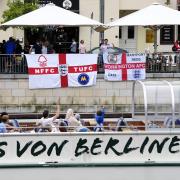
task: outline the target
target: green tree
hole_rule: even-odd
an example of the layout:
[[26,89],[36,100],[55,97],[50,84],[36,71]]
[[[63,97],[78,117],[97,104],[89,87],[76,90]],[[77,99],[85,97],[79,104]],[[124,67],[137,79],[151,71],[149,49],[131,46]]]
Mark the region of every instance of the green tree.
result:
[[3,12],[3,16],[2,14],[3,19],[3,23],[13,19],[27,13],[32,11],[38,8],[38,0],[23,0],[25,1],[19,0],[8,0],[7,5],[9,8]]

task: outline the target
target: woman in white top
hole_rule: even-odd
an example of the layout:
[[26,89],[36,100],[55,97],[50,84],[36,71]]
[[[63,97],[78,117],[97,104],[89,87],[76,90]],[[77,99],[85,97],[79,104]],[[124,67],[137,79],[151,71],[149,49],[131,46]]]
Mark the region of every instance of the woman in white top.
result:
[[82,126],[81,122],[76,119],[74,115],[74,113],[72,109],[68,109],[66,115],[65,119],[68,123],[68,126],[71,128],[68,128],[72,131],[76,131],[77,128],[79,128],[79,126]]
[[81,40],[79,46],[79,53],[81,54],[85,54],[86,52],[86,48],[84,44],[84,40]]

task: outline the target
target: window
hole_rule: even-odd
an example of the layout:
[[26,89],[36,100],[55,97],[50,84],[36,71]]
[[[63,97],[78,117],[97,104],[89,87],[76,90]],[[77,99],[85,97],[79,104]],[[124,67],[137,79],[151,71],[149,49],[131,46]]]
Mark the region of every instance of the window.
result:
[[[177,39],[180,40],[180,25],[178,25],[178,34]],[[178,11],[180,11],[180,0],[178,2],[179,7],[178,5]]]
[[122,37],[122,27],[119,27],[119,39],[123,38]]
[[128,26],[128,39],[134,39],[135,35],[135,31],[134,26]]
[[173,44],[174,40],[175,31],[175,27],[172,25],[170,26],[163,26],[160,30],[160,44],[164,45]]

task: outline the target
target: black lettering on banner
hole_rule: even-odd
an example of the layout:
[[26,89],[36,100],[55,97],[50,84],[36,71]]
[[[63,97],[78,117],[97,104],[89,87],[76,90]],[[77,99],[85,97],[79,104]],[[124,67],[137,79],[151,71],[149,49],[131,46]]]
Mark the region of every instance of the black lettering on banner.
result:
[[143,142],[140,148],[140,153],[143,154],[144,153],[144,149],[147,144],[149,141],[149,137],[146,137]]
[[[41,154],[45,151],[46,151],[46,145],[41,141],[36,142],[34,145],[33,145],[31,149],[31,153],[33,156],[37,156]],[[36,149],[40,147],[41,147],[43,148],[39,150]]]
[[129,146],[130,146],[133,140],[133,139],[134,138],[130,137],[125,146],[123,152],[126,154],[139,148],[139,147],[130,148]]
[[[113,153],[117,156],[122,156],[123,154],[127,154],[138,149],[139,149],[139,155],[142,154],[147,151],[150,155],[152,152],[157,153],[162,153],[162,152],[164,148],[168,148],[169,152],[173,154],[176,153],[180,152],[180,138],[177,136],[172,137],[172,139],[169,137],[165,137],[164,139],[160,140],[154,139],[150,141],[150,139],[147,135],[141,142],[143,144],[136,146],[135,145],[136,141],[132,138],[134,137],[129,137],[129,139],[127,139],[126,143],[122,149],[118,149],[120,144],[120,140],[119,139],[115,139],[112,137],[109,138],[109,140],[106,145],[105,149],[102,150],[102,146],[103,140],[99,138],[95,138],[93,142],[91,147],[87,145],[89,144],[87,139],[80,138],[77,143],[74,153],[75,157],[77,157],[85,153],[87,154],[91,153],[93,155],[98,155],[102,153],[102,152],[106,155]],[[30,152],[33,157],[38,156],[47,151],[47,156],[51,156],[53,154],[57,155],[55,156],[60,156],[63,150],[63,149],[69,141],[67,140],[63,140],[60,145],[56,142],[52,142],[49,147],[45,142],[41,141],[33,142],[35,141],[29,141],[26,143],[22,145],[20,141],[17,141],[17,147],[16,151],[17,157],[21,157],[29,149]],[[2,147],[7,145],[9,144],[5,141],[1,142],[0,143],[0,158],[2,157],[6,154],[5,147]]]
[[65,144],[69,142],[68,140],[64,140],[59,147],[58,144],[54,142],[53,144],[52,142],[52,144],[49,148],[47,152],[47,155],[50,156],[54,148],[55,148],[56,155],[59,156],[60,156],[62,150],[65,145]]
[[105,154],[107,155],[110,148],[116,155],[118,155],[119,156],[123,154],[122,152],[119,152],[113,147],[120,142],[119,141],[118,139],[113,139],[112,136],[109,140],[109,141],[105,149]]
[[[89,148],[86,146],[82,146],[87,143],[87,139],[84,139],[80,138],[77,144],[75,151],[75,156],[77,157],[82,154],[85,153],[89,154],[87,153],[89,153]],[[83,150],[79,152],[79,150],[81,150],[82,148]]]
[[33,142],[34,141],[30,141],[27,143],[25,145],[22,149],[23,150],[20,150],[20,146],[21,146],[19,141],[17,141],[17,152],[16,152],[18,157],[21,157],[28,148]]
[[97,155],[101,153],[101,151],[95,153],[94,150],[95,149],[101,147],[100,143],[104,142],[98,138],[96,138],[93,143],[91,149],[91,154],[93,155]]
[[168,137],[164,138],[164,139],[161,144],[160,142],[157,141],[159,140],[154,140],[151,144],[149,148],[149,153],[152,153],[153,150],[155,145],[157,146],[157,152],[160,153],[161,153],[165,144],[165,143],[171,138]]
[[[3,157],[5,155],[5,151],[4,150],[0,148],[0,157]],[[5,142],[0,142],[0,147],[3,146],[7,146],[8,144],[8,143],[4,141]]]
[[176,153],[180,151],[179,149],[175,151],[175,149],[173,152],[172,148],[175,146],[179,146],[179,143],[180,139],[176,136],[175,135],[172,139],[172,140],[169,146],[169,151],[172,153]]

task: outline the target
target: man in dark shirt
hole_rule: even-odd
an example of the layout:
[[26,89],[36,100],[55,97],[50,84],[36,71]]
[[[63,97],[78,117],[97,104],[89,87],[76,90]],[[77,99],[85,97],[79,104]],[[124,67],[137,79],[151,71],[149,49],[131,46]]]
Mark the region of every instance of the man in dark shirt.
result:
[[11,36],[7,42],[6,41],[5,48],[6,54],[13,54],[15,51],[16,46],[13,38]]
[[42,54],[42,48],[41,44],[39,40],[37,40],[35,44],[30,48],[30,52],[33,52],[34,49],[34,53],[37,54]]

